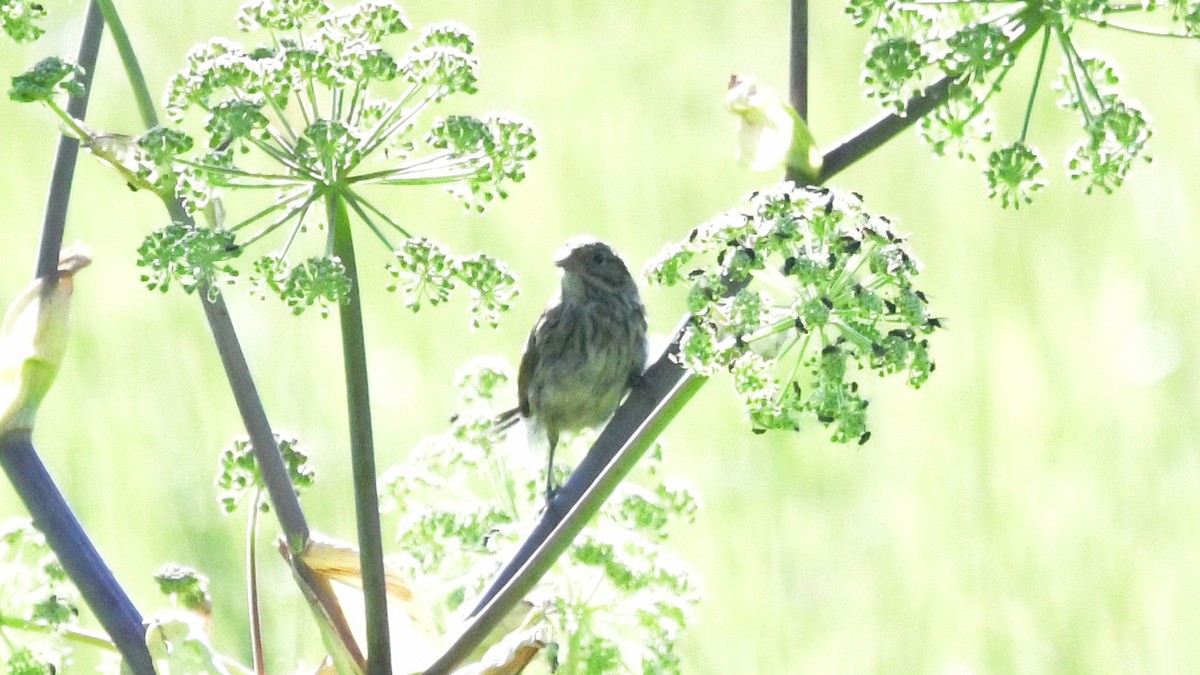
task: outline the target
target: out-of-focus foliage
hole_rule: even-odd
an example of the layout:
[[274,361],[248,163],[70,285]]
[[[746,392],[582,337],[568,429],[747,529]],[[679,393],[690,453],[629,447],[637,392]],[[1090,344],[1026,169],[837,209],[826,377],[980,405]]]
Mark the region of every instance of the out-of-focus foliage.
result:
[[[57,559],[49,549],[43,536],[27,521],[10,521],[0,524],[0,637],[0,653],[8,672],[28,675],[61,672],[72,663],[72,649],[64,636],[65,630],[78,624],[77,593]],[[8,637],[8,630],[19,632],[20,640],[13,640]]]
[[79,80],[82,76],[82,70],[78,65],[57,57],[47,57],[23,73],[12,78],[12,87],[8,93],[10,99],[17,103],[40,102],[51,102],[60,95],[81,96],[84,90]]
[[17,42],[30,42],[36,40],[45,32],[37,23],[46,16],[46,11],[43,5],[36,1],[22,0],[0,0],[0,28],[12,39]]
[[154,575],[154,579],[162,593],[170,598],[182,609],[206,616],[210,615],[212,610],[212,598],[208,591],[209,580],[194,569],[175,564],[163,565]]
[[[222,451],[219,461],[219,469],[216,481],[219,503],[226,514],[233,513],[247,496],[256,495],[264,486],[262,476],[256,462],[252,444],[247,438],[239,438]],[[290,480],[297,494],[313,485],[316,473],[309,463],[309,453],[295,436],[276,434],[276,441],[281,455],[287,468]],[[258,507],[264,512],[269,511],[269,502],[262,500]]]

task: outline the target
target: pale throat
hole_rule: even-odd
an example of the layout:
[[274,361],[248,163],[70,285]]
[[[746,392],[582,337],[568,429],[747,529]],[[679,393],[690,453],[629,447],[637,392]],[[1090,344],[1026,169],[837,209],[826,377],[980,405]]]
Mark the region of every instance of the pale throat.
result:
[[561,289],[561,297],[572,301],[583,302],[588,298],[587,285],[579,274],[571,273],[565,273],[562,278]]

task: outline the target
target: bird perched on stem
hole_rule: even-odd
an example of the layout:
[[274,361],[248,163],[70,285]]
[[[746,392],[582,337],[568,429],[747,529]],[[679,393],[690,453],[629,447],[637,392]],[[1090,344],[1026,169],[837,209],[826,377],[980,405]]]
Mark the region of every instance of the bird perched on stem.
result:
[[499,429],[507,429],[520,418],[529,422],[534,433],[545,433],[549,444],[547,471],[547,507],[553,496],[553,457],[560,433],[597,426],[609,418],[644,370],[647,355],[645,311],[635,282],[624,262],[609,245],[588,236],[570,239],[555,258],[555,264],[562,269],[561,287],[530,333],[518,373],[518,406],[497,416]]

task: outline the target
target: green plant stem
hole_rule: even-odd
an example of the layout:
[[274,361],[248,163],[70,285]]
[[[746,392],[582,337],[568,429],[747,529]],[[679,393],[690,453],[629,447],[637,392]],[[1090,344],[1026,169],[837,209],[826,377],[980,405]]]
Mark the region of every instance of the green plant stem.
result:
[[[367,157],[400,130],[407,121],[412,119],[430,103],[432,95],[427,96],[425,100],[411,107],[406,108],[409,101],[421,89],[421,85],[413,85],[409,87],[399,99],[392,104],[372,131],[359,145],[357,153],[359,157]],[[347,175],[358,166],[352,163],[347,169]],[[402,119],[397,119],[396,115],[402,115]]]
[[115,653],[116,647],[107,636],[73,627],[65,626],[54,626],[41,622],[27,620],[16,617],[0,615],[0,627],[9,628],[22,631],[48,634],[59,631],[64,639],[71,642]]
[[109,634],[130,670],[137,674],[153,675],[154,669],[145,642],[145,630],[142,617],[101,557],[39,458],[28,430],[8,432],[0,438],[0,464],[32,517],[34,526],[40,530],[66,572],[105,631]]
[[[283,250],[278,253],[280,258],[285,256],[297,231],[302,230],[305,215],[319,197],[319,193],[313,192],[307,194],[298,192],[291,196],[281,199],[270,208],[276,210],[289,208],[292,203],[304,197],[303,201],[297,206],[276,217],[273,221],[254,233],[240,240],[239,245],[244,249],[273,232],[281,226],[295,218],[296,222]],[[270,213],[261,212],[238,224],[228,230],[235,232]]]
[[937,81],[920,94],[906,102],[904,115],[893,113],[886,114],[836,145],[824,154],[819,183],[823,183],[868,155],[920,120],[924,116],[948,100],[950,87],[959,78],[947,75]]
[[309,538],[309,528],[297,498],[272,430],[263,408],[223,298],[219,293],[210,293],[210,287],[204,286],[198,292],[236,403],[251,441],[255,457],[282,530],[291,550],[297,553],[302,551]]
[[[1094,122],[1076,67],[1076,60],[1068,38],[1060,30],[1056,30],[1057,35],[1067,63],[1067,70],[1071,79],[1080,111],[1085,120],[1085,125],[1090,128]],[[1084,69],[1081,63],[1080,69]],[[1087,75],[1085,70],[1084,75]]]
[[[355,203],[364,207],[377,215],[381,220],[401,234],[405,238],[411,238],[412,236],[408,231],[393,220],[383,211],[377,207],[370,201],[366,199],[356,199]],[[388,244],[390,249],[395,250],[390,244]]]
[[1019,140],[1019,143],[1024,144],[1027,138],[1027,134],[1031,119],[1034,103],[1039,86],[1045,63],[1051,34],[1051,29],[1047,27],[1043,29],[1044,35],[1038,63],[1026,108],[1023,124]]
[[54,101],[47,101],[45,104],[60,120],[65,131],[75,138],[89,140],[88,135],[75,118],[68,114],[67,111],[61,108]]
[[[807,0],[792,0],[791,7],[789,86],[790,103],[800,119],[807,123],[808,113],[808,23]],[[802,185],[809,182],[804,169],[790,165],[786,167],[785,178]]]
[[1105,97],[1100,92],[1095,83],[1083,57],[1078,52],[1069,35],[1060,30],[1058,34],[1067,53],[1068,61],[1073,64],[1072,69],[1074,73],[1074,65],[1078,65],[1078,72],[1082,74],[1082,81],[1086,86],[1087,90],[1096,104],[1098,112],[1103,112],[1107,106],[1104,101]]
[[256,487],[247,524],[246,556],[247,574],[247,591],[252,657],[256,675],[265,675],[266,671],[263,647],[261,616],[258,589],[257,560],[256,556],[257,526],[264,495],[261,488]]
[[131,85],[141,118],[148,128],[156,127],[158,122],[154,104],[131,43],[118,14],[112,0],[95,0],[101,9]]
[[1082,19],[1102,29],[1109,28],[1137,35],[1162,38],[1170,38],[1186,40],[1194,40],[1196,36],[1185,33],[1177,33],[1169,30],[1165,30],[1142,27],[1111,22],[1105,19],[1085,15]]
[[383,244],[387,247],[389,251],[395,251],[396,249],[363,207],[360,198],[348,189],[345,194],[346,200],[360,218]]
[[790,20],[791,24],[789,86],[790,102],[800,118],[807,121],[808,115],[808,23],[807,0],[792,0]]
[[[74,627],[51,626],[45,623],[27,620],[9,616],[0,615],[0,627],[36,633],[47,634],[61,631],[62,638],[70,642],[116,653],[116,647],[105,635]],[[223,666],[231,672],[242,673],[247,673],[251,672],[241,664],[222,654],[214,654],[215,661]]]
[[[78,139],[60,136],[52,171],[35,268],[35,278],[46,278],[57,270],[79,146]],[[92,1],[88,6],[76,61],[85,71],[79,81],[84,88],[84,96],[69,98],[66,108],[66,113],[78,120],[85,119],[100,43],[104,29],[104,19],[97,3]]]
[[362,308],[349,215],[345,197],[334,189],[326,195],[327,222],[333,237],[333,252],[343,265],[351,283],[347,301],[339,307],[350,433],[350,445],[362,579],[366,613],[368,670],[370,674],[390,673],[391,664],[377,479],[374,453]]
[[[229,232],[237,232],[275,212],[287,209],[292,203],[304,198],[308,199],[303,203],[308,204],[315,200],[316,196],[309,188],[293,190],[278,197],[276,202],[231,226],[225,226]],[[238,242],[243,249],[249,246],[249,242],[253,241],[273,231],[280,225],[298,213],[299,209],[291,209],[248,239],[243,239]]]

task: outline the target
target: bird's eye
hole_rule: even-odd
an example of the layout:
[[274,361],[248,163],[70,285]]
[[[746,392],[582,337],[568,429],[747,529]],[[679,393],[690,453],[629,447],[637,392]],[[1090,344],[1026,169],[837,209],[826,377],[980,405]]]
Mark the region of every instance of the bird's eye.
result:
[[596,252],[598,253],[593,254],[592,260],[595,265],[599,265],[605,262],[605,258],[603,253]]

